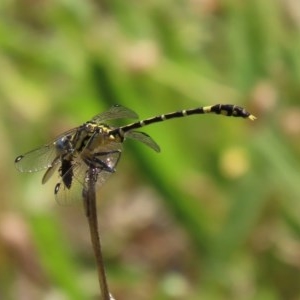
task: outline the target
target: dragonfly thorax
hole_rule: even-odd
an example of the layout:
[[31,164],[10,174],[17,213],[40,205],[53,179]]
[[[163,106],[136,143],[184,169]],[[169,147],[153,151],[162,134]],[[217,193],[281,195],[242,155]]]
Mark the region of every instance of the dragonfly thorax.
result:
[[92,143],[96,137],[105,135],[104,134],[104,128],[106,128],[109,126],[100,125],[93,122],[86,122],[86,123],[79,127],[75,135],[74,135],[72,143],[75,150],[80,152]]
[[111,143],[118,142],[118,143],[123,141],[119,138],[119,136],[111,134],[111,132],[114,128],[105,124],[96,124],[92,122],[87,122],[85,125],[85,133],[81,134],[82,135],[82,139],[77,148],[75,149],[80,151],[85,149],[88,150],[97,149],[97,148],[109,145]]

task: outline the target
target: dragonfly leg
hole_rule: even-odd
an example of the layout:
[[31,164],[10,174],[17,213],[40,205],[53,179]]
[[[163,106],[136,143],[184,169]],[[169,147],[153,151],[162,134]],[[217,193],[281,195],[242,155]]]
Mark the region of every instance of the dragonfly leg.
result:
[[[107,171],[108,172],[113,173],[115,172],[115,168],[114,167],[110,167],[107,162],[100,158],[103,157],[108,156],[112,154],[119,154],[122,152],[119,150],[111,150],[113,151],[102,152],[98,152],[93,154],[92,158],[85,158],[84,161],[89,167],[94,168],[98,168],[103,171]],[[114,162],[114,166],[118,163],[120,155],[119,155],[116,161]],[[109,157],[106,158],[109,159]]]

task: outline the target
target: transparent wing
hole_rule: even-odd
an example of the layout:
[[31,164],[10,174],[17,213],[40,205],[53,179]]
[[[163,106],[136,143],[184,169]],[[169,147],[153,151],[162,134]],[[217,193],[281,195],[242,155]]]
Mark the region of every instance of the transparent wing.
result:
[[49,144],[39,148],[26,153],[26,154],[18,156],[15,160],[15,165],[17,169],[21,172],[34,172],[51,167],[53,162],[57,156],[55,144]]
[[147,134],[143,132],[134,131],[130,131],[126,133],[125,137],[128,138],[141,142],[151,148],[157,152],[160,152],[160,148],[158,144]]
[[[94,155],[98,153],[110,153],[116,151],[122,152],[122,143],[113,141],[108,141],[110,142],[104,141],[104,143],[101,137],[102,136],[95,136],[94,139],[91,144],[93,146],[87,149],[86,147],[86,150],[90,152]],[[85,151],[82,151],[82,155],[84,156],[85,155]]]
[[106,181],[110,175],[111,175],[115,172],[115,168],[120,158],[121,152],[116,150],[111,150],[111,151],[94,154],[89,162],[89,166],[84,162],[81,156],[73,157],[74,159],[70,168],[64,175],[59,183],[55,187],[54,193],[57,202],[61,205],[69,205],[83,200],[83,192],[87,190],[87,184],[88,172],[89,168],[93,168],[95,176],[94,177],[96,189],[100,188]]
[[71,187],[69,189],[61,180],[60,182],[56,184],[54,191],[56,201],[59,205],[64,206],[68,206],[73,204],[78,203],[83,200],[83,196],[82,195],[84,188],[84,186],[79,182],[75,180],[74,181]]
[[59,165],[58,162],[60,162],[60,158],[59,156],[57,157],[53,160],[52,164],[47,170],[44,175],[42,179],[42,184],[45,184],[50,178],[57,170]]
[[130,118],[137,119],[138,117],[138,115],[133,111],[125,107],[118,105],[114,105],[107,111],[99,114],[93,117],[91,121],[93,121],[97,123],[101,123],[104,121],[115,119],[124,118]]
[[[17,169],[21,172],[34,172],[49,168],[60,161],[58,158],[59,156],[57,152],[59,147],[58,145],[62,139],[66,136],[75,134],[78,128],[74,128],[58,136],[55,140],[50,143],[19,156],[15,160],[15,165]],[[97,123],[100,123],[106,120],[122,118],[138,118],[137,114],[131,110],[122,106],[117,105],[112,107],[107,111],[97,115],[91,120]],[[46,174],[45,181],[51,176],[47,175]]]
[[122,153],[118,150],[113,150],[109,152],[102,152],[95,154],[94,159],[93,167],[95,170],[97,175],[97,185],[98,187],[102,185],[111,174],[115,172],[117,164],[118,164],[121,154]]
[[63,137],[74,134],[78,128],[74,128],[66,132],[59,136],[53,141],[39,148],[33,150],[17,157],[15,160],[15,165],[17,169],[21,172],[34,172],[42,170],[51,167],[55,164],[60,162],[58,152],[57,144]]
[[84,186],[85,179],[87,168],[84,164],[80,165],[74,164],[64,176],[64,177],[69,176],[71,177],[71,182],[69,186],[65,184],[64,178],[61,178],[60,182],[56,184],[54,191],[55,198],[58,204],[63,205],[63,206],[72,204],[77,202],[82,201],[82,193]]

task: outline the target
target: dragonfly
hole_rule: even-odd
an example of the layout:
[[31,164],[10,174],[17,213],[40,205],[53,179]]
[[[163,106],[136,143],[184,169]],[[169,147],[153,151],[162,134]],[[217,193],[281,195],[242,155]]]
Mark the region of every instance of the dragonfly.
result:
[[138,115],[132,110],[120,105],[114,105],[108,110],[97,115],[80,126],[67,131],[57,137],[52,141],[38,148],[19,156],[15,160],[15,167],[21,172],[33,172],[46,170],[41,182],[44,184],[51,178],[54,173],[58,173],[59,181],[55,186],[54,193],[56,200],[59,204],[68,204],[78,199],[85,198],[89,183],[92,179],[94,185],[98,188],[105,183],[111,174],[115,173],[122,151],[123,142],[128,138],[141,142],[155,151],[159,152],[160,148],[156,142],[147,134],[136,130],[148,125],[172,119],[195,115],[208,114],[208,113],[220,115],[238,117],[253,120],[257,118],[242,107],[230,104],[215,104],[217,105],[206,106],[163,114],[131,123],[127,125],[116,127],[107,125],[107,121],[126,118],[138,119]]

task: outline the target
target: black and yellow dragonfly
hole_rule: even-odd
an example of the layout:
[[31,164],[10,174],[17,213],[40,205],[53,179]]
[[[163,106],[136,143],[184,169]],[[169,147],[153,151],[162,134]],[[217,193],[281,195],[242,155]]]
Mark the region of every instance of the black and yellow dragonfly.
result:
[[138,115],[133,111],[122,106],[117,105],[112,107],[107,111],[97,115],[89,121],[80,126],[67,131],[59,136],[51,142],[41,147],[19,156],[15,160],[16,168],[21,172],[34,172],[42,170],[46,170],[42,180],[43,185],[57,170],[60,178],[60,182],[56,184],[54,191],[55,197],[58,203],[65,204],[83,197],[87,189],[88,180],[93,180],[96,187],[101,186],[107,179],[114,172],[119,161],[122,150],[122,144],[126,138],[133,139],[143,143],[159,153],[160,149],[156,142],[147,134],[135,130],[142,127],[174,118],[178,118],[193,115],[210,113],[236,117],[247,118],[254,121],[256,118],[242,107],[229,104],[216,104],[218,105],[207,106],[164,114],[132,123],[128,125],[117,127],[113,127],[106,124],[106,122],[114,119],[127,118],[138,118]]

